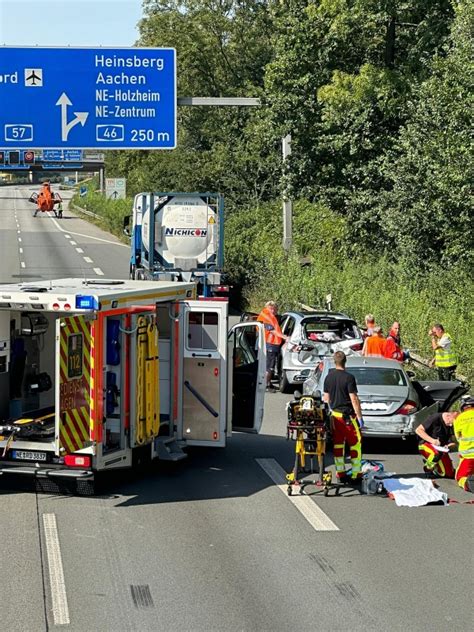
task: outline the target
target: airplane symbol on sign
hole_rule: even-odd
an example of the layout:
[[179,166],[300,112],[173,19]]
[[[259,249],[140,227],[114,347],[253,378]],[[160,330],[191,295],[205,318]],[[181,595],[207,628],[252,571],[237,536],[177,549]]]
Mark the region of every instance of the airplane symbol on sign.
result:
[[25,69],[25,85],[31,87],[41,87],[43,84],[43,69]]

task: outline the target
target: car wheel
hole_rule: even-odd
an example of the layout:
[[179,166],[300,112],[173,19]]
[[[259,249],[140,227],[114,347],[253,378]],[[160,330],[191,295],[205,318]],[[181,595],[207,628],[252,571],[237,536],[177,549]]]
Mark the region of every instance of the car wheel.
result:
[[283,393],[289,393],[291,390],[291,386],[288,380],[286,374],[286,370],[285,372],[282,368],[280,375],[279,390]]

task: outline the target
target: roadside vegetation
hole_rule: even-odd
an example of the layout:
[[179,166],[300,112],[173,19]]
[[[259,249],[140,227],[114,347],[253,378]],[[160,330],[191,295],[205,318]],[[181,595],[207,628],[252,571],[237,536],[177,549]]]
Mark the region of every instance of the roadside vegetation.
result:
[[[440,321],[453,336],[460,359],[459,372],[474,381],[473,356],[474,223],[472,209],[473,156],[472,117],[473,102],[474,4],[471,0],[411,0],[407,2],[360,0],[256,0],[216,2],[212,0],[144,0],[145,15],[140,24],[140,46],[175,46],[178,57],[178,96],[260,96],[261,108],[230,108],[180,107],[178,114],[178,148],[171,152],[110,152],[106,175],[126,177],[129,195],[145,190],[220,191],[226,199],[225,243],[227,280],[242,292],[244,306],[256,309],[267,299],[276,298],[282,310],[304,304],[323,307],[326,294],[332,293],[333,306],[361,320],[366,312],[373,312],[386,331],[394,319],[401,319],[403,343],[426,358],[431,357],[427,332],[432,322]],[[294,244],[290,253],[282,252],[281,194],[284,190],[294,201]],[[129,210],[92,197],[87,203],[95,205],[113,230],[121,232],[122,218]],[[282,170],[281,138],[291,132],[293,153]]]

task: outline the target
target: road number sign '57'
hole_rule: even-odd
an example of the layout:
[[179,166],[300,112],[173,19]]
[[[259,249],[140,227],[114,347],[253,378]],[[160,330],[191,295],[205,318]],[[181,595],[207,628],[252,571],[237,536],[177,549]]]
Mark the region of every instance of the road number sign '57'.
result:
[[176,145],[176,51],[168,48],[32,48],[0,47],[0,147],[69,149],[173,149]]

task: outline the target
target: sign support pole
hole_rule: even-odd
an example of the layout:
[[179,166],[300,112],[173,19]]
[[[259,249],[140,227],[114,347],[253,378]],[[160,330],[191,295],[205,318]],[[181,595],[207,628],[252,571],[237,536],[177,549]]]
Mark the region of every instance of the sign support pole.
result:
[[[261,105],[260,98],[240,97],[182,97],[177,99],[178,105],[187,106],[214,106],[257,107]],[[288,252],[292,245],[292,200],[288,198],[286,187],[283,193],[283,248]],[[286,160],[291,154],[291,135],[289,134],[282,139],[282,144],[283,164]]]

